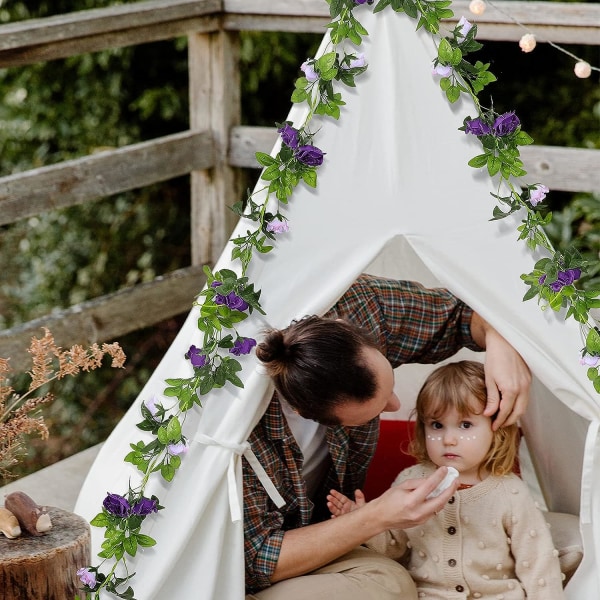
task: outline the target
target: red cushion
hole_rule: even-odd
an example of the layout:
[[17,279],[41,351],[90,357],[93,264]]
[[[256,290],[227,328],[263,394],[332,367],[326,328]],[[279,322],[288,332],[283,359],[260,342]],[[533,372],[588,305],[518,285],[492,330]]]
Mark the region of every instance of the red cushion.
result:
[[364,490],[367,500],[377,497],[390,487],[397,475],[404,469],[416,463],[415,459],[407,453],[408,444],[414,429],[414,422],[410,421],[390,420],[380,420],[380,435],[375,454],[367,474]]

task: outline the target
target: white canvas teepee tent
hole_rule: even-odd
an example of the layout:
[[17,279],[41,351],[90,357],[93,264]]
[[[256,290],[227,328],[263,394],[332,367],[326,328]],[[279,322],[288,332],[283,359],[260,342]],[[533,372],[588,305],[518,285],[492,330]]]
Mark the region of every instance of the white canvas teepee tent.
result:
[[[359,15],[369,34],[363,46],[370,66],[355,90],[344,90],[345,106],[339,123],[327,119],[313,125],[319,132],[316,142],[327,154],[316,191],[299,186],[286,212],[292,231],[280,236],[274,253],[254,259],[247,274],[261,292],[266,317],[254,315],[240,326],[240,334],[257,338],[266,325],[284,327],[295,317],[324,313],[363,270],[448,286],[493,325],[521,352],[534,373],[533,397],[523,427],[544,498],[550,509],[580,515],[585,552],[583,562],[565,590],[570,600],[591,600],[600,597],[600,479],[592,477],[600,463],[600,402],[578,362],[581,341],[577,325],[522,299],[525,289],[518,275],[529,271],[535,259],[516,239],[515,222],[491,221],[490,179],[467,166],[468,159],[479,153],[474,140],[457,130],[466,114],[476,115],[473,107],[463,103],[450,107],[430,74],[435,50],[429,35],[415,32],[412,20],[388,10],[375,15],[366,10]],[[263,413],[272,392],[268,379],[261,374],[254,356],[242,357],[244,389],[228,388],[210,392],[201,411],[189,411],[183,430],[191,443],[180,470],[170,485],[152,480],[145,495],[156,494],[166,509],[148,518],[145,531],[157,540],[156,547],[139,552],[130,568],[137,573],[132,583],[139,600],[185,599],[238,600],[244,596],[241,467],[246,438]],[[99,511],[106,492],[123,493],[139,474],[121,459],[129,452],[129,444],[145,437],[136,427],[140,403],[154,395],[161,397],[166,377],[189,377],[192,369],[183,357],[191,344],[201,345],[196,325],[197,309],[193,309],[176,339],[133,406],[104,445],[83,486],[75,511],[90,519]],[[215,267],[237,270],[228,246]],[[306,109],[295,106],[288,118],[300,125]],[[93,554],[100,549],[101,530],[93,530]],[[241,222],[237,232],[244,234],[248,224]],[[398,380],[409,379],[401,366]]]

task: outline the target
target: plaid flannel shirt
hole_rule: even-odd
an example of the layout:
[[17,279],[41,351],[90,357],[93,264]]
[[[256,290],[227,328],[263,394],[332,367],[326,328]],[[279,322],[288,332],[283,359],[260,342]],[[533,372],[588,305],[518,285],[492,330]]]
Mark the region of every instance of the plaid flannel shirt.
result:
[[[328,518],[325,496],[332,487],[350,495],[363,486],[367,469],[375,451],[379,429],[379,418],[358,427],[335,426],[327,429],[326,440],[329,448],[330,462],[327,474],[312,501],[308,496],[302,474],[303,456],[291,432],[276,395],[248,439],[254,453],[286,502],[280,510],[273,504],[253,470],[244,459],[243,466],[246,587],[248,594],[270,586],[270,578],[276,566],[285,531],[305,526]],[[472,339],[470,331],[471,309],[445,289],[427,289],[416,283],[362,275],[325,316],[333,318],[342,318],[361,325],[375,337],[382,353],[386,356],[394,368],[406,363],[435,363],[450,357],[463,347],[481,350]]]

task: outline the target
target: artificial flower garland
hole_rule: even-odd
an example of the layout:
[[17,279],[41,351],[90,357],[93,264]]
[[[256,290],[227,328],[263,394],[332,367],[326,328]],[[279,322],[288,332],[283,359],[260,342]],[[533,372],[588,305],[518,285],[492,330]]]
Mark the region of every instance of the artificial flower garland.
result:
[[[354,87],[356,78],[368,68],[364,54],[343,49],[346,40],[359,47],[367,32],[353,13],[359,5],[374,4],[374,0],[327,0],[330,8],[330,47],[321,57],[304,61],[291,98],[294,103],[307,102],[310,110],[302,126],[295,128],[291,122],[277,124],[282,146],[275,157],[258,151],[255,156],[263,169],[260,179],[266,185],[233,206],[235,213],[256,225],[244,235],[233,239],[232,260],[239,260],[241,275],[227,268],[213,273],[209,267],[204,267],[208,286],[196,297],[200,312],[198,327],[202,335],[201,346],[191,345],[185,356],[194,371],[190,378],[167,379],[163,397],[173,399],[173,407],[155,397],[146,399],[141,406],[142,419],[137,428],[153,434],[153,442],[131,443],[131,451],[124,460],[133,464],[143,475],[140,483],[123,494],[109,493],[103,501],[102,510],[90,523],[105,530],[100,565],[78,569],[86,599],[98,600],[102,589],[125,600],[134,600],[134,591],[129,583],[134,575],[127,570],[127,556],[135,556],[138,548],[156,545],[154,539],[140,532],[145,519],[163,508],[156,497],[145,497],[145,488],[151,475],[158,472],[167,482],[172,480],[188,447],[181,425],[185,413],[201,402],[201,396],[228,383],[244,387],[238,374],[242,367],[235,357],[250,354],[257,340],[239,335],[235,327],[255,310],[262,313],[259,293],[245,274],[255,252],[262,254],[270,252],[277,237],[290,229],[282,210],[300,181],[316,189],[317,173],[327,154],[315,144],[310,126],[313,115],[325,115],[338,119],[344,102],[333,81]],[[478,115],[466,117],[460,130],[479,139],[483,151],[468,163],[474,168],[485,168],[497,182],[493,219],[500,219],[524,208],[526,215],[519,228],[520,236],[532,251],[541,246],[549,255],[536,263],[531,273],[520,276],[529,287],[523,300],[537,297],[543,308],[566,309],[565,318],[574,317],[586,332],[582,358],[596,391],[600,394],[600,331],[588,314],[591,308],[600,308],[599,291],[581,291],[573,284],[585,273],[587,265],[576,250],[555,251],[543,229],[552,217],[538,212],[549,189],[540,182],[518,188],[511,179],[526,176],[517,146],[533,143],[514,111],[501,114],[481,106],[477,95],[496,78],[489,70],[489,64],[468,61],[465,57],[483,47],[476,39],[477,27],[463,17],[447,36],[440,35],[440,20],[452,18],[451,0],[379,0],[372,11],[392,10],[405,13],[432,35],[438,51],[432,68],[449,102],[455,103],[464,92],[474,100]],[[482,0],[472,0],[472,12],[485,10]],[[266,199],[259,205],[253,197],[266,191]],[[276,212],[267,210],[275,198]],[[120,564],[125,575],[116,574]]]

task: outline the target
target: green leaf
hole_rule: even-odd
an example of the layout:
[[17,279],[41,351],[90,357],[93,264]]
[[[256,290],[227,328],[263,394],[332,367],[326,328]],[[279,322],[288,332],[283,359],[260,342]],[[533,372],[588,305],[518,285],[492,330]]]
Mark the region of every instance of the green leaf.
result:
[[418,10],[417,6],[413,0],[403,0],[403,5],[404,10],[409,17],[416,19],[418,15]]
[[165,480],[171,482],[174,477],[176,470],[172,465],[168,464],[163,464],[160,469],[161,475]]
[[454,85],[452,86],[446,90],[446,96],[450,103],[453,103],[457,101],[460,97],[461,92],[458,86]]
[[480,168],[486,166],[486,165],[488,161],[488,155],[486,154],[481,154],[471,159],[468,163],[468,165],[474,168]]
[[136,537],[132,536],[126,537],[123,541],[123,545],[125,552],[131,556],[135,556],[137,552],[137,542]]
[[99,528],[108,527],[110,523],[110,522],[107,516],[103,513],[98,513],[90,522],[90,524],[96,527],[101,527]]
[[291,102],[296,103],[304,102],[308,97],[308,96],[307,92],[303,89],[295,89],[291,96]]
[[391,0],[379,0],[379,1],[373,10],[374,13],[379,12],[381,11],[391,3]]
[[147,535],[141,534],[137,534],[136,536],[138,544],[143,547],[151,547],[155,545],[156,545],[156,541],[151,537]]
[[169,443],[169,437],[167,432],[167,428],[165,426],[161,426],[158,430],[157,435],[159,441],[164,445],[165,445]]
[[447,38],[443,38],[440,42],[438,49],[438,58],[441,63],[445,64],[449,64],[452,62],[453,50],[451,45]]
[[167,425],[167,433],[169,441],[174,442],[180,441],[181,435],[181,425],[177,416],[172,416],[169,421]]
[[592,328],[589,332],[586,337],[586,349],[590,354],[595,355],[600,355],[600,333],[597,328]]
[[501,168],[502,164],[499,158],[494,155],[488,155],[487,166],[489,175],[492,177],[498,173]]
[[266,167],[276,163],[277,162],[275,158],[274,158],[268,154],[261,152],[256,152],[255,154],[256,158],[259,163],[260,164]]
[[303,181],[309,186],[313,188],[316,188],[317,184],[317,175],[316,170],[313,169],[303,172],[302,177]]
[[518,145],[528,145],[533,143],[534,139],[525,132],[521,130],[517,135],[516,134],[515,140]]

